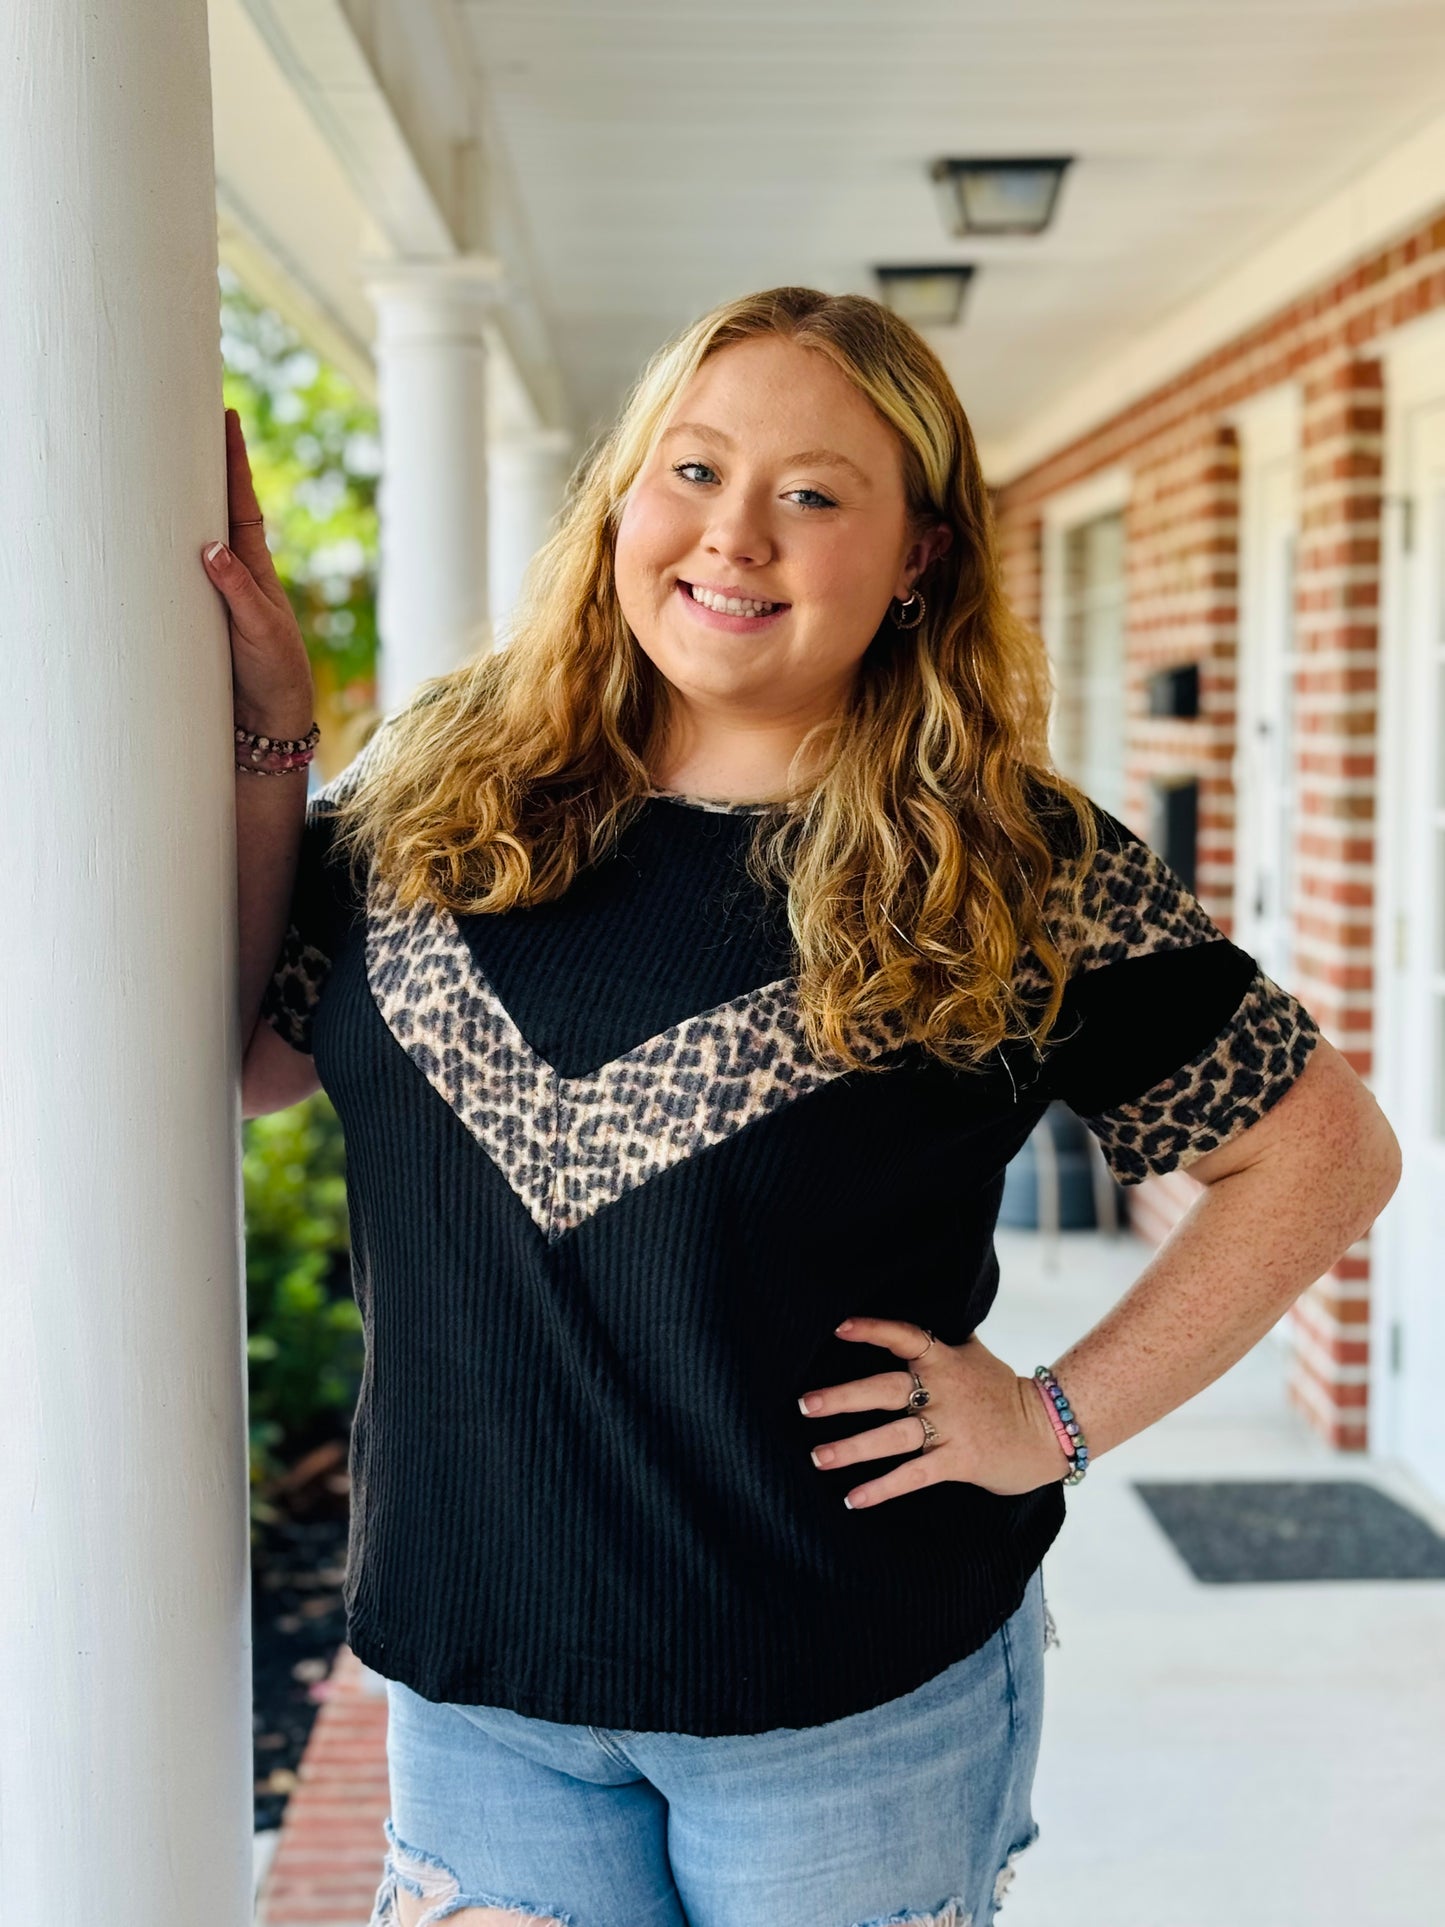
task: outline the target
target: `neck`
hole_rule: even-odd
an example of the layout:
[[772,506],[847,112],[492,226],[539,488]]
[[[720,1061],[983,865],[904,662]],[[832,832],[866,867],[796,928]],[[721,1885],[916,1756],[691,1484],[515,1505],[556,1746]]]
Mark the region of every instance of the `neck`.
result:
[[[710,721],[706,727],[676,728],[658,754],[647,759],[656,787],[677,792],[744,802],[780,800],[788,791],[790,766],[807,729],[788,722],[774,725],[731,725]],[[793,778],[807,786],[807,774]]]

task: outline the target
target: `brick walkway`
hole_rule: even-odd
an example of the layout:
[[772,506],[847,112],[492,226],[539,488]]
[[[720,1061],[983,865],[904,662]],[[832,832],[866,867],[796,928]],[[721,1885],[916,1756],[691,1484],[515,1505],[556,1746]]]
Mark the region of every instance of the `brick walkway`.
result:
[[389,1805],[385,1749],[387,1714],[384,1683],[342,1644],[327,1680],[315,1690],[322,1701],[298,1769],[298,1785],[286,1803],[279,1841],[258,1895],[257,1927],[367,1927],[382,1872],[385,1849],[383,1826]]

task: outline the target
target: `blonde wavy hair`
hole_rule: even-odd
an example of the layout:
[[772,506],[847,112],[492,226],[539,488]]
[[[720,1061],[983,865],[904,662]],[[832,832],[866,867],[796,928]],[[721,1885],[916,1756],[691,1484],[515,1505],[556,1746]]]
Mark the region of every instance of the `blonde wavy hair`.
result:
[[[552,534],[529,563],[508,641],[421,685],[406,707],[385,720],[338,789],[335,839],[407,908],[423,900],[457,913],[493,914],[558,898],[643,807],[667,715],[667,684],[628,629],[614,587],[615,538],[624,503],[686,383],[708,357],[750,338],[773,334],[829,358],[895,430],[901,442],[911,536],[945,522],[953,541],[925,570],[926,616],[910,631],[884,619],[862,658],[844,708],[809,732],[790,764],[787,800],[760,814],[746,862],[760,885],[786,891],[801,1022],[815,1057],[864,1070],[858,1041],[881,1021],[956,1068],[976,1067],[1007,1039],[1043,1044],[1057,1018],[1069,963],[1050,919],[1072,925],[1098,838],[1088,797],[1053,767],[1047,742],[1052,683],[1044,644],[1005,603],[990,502],[969,424],[942,363],[915,329],[873,299],[787,286],[734,299],[705,314],[650,358],[615,424],[577,463]],[[1022,997],[1016,977],[1026,956],[1043,996]]]

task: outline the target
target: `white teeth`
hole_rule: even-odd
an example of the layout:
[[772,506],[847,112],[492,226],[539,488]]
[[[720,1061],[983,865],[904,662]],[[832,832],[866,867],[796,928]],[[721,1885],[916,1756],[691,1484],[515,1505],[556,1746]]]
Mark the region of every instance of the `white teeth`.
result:
[[780,605],[773,603],[719,595],[691,584],[690,591],[692,598],[715,611],[744,616],[755,616],[770,612]]

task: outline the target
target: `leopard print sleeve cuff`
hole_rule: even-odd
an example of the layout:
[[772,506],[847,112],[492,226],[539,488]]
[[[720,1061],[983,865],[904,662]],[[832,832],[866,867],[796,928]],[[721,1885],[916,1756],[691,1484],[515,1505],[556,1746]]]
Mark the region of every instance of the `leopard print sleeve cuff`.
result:
[[309,1055],[312,1049],[312,1020],[330,970],[329,955],[306,940],[294,923],[287,928],[278,960],[263,997],[261,1015],[292,1048]]
[[260,1015],[296,1050],[311,1054],[313,1020],[327,982],[338,937],[355,908],[344,866],[330,863],[333,806],[348,796],[385,746],[381,739],[400,711],[385,716],[356,756],[339,773],[308,798],[288,923],[276,963],[262,1000]]
[[1130,1185],[1190,1164],[1264,1116],[1297,1078],[1320,1035],[1316,1022],[1299,1000],[1258,969],[1232,1018],[1207,1048],[1131,1102],[1083,1118],[1098,1140],[1110,1169],[1121,1184]]
[[1044,1087],[1071,1107],[1098,1139],[1111,1172],[1125,1186],[1190,1164],[1263,1116],[1298,1076],[1320,1033],[1300,1001],[1268,976],[1254,957],[1228,940],[1178,873],[1142,838],[1096,804],[1100,838],[1077,918],[1061,913],[1056,925],[1070,968],[1058,1048]]
[[279,953],[262,999],[260,1015],[293,1049],[311,1055],[313,1020],[330,973],[338,932],[344,924],[345,910],[339,898],[346,887],[330,860],[333,839],[328,787],[308,800],[288,920]]

